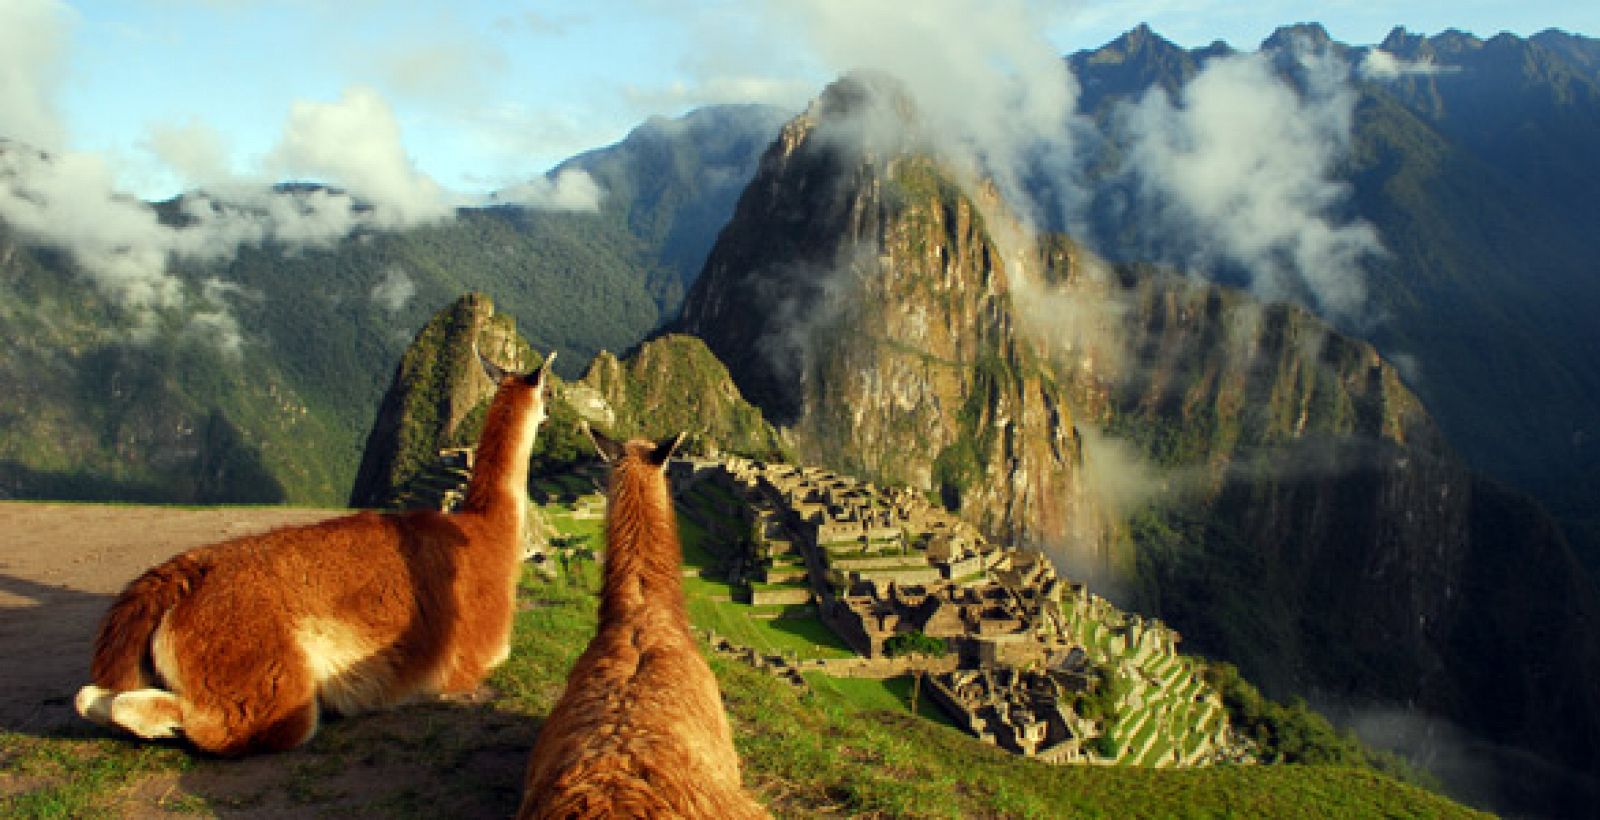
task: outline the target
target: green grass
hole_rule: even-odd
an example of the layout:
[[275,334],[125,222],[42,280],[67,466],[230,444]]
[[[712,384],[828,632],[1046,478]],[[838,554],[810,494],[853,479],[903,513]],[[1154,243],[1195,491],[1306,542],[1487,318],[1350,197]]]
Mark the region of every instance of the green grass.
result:
[[601,551],[604,546],[604,520],[600,518],[579,517],[575,514],[572,506],[564,504],[549,504],[540,508],[544,520],[564,536],[580,536],[584,539],[582,544],[595,551]]
[[191,758],[187,753],[171,747],[155,745],[135,745],[117,740],[89,736],[85,728],[73,727],[59,737],[41,738],[10,732],[0,732],[0,771],[25,779],[36,779],[53,785],[0,797],[0,817],[72,818],[105,815],[102,798],[125,787],[143,775],[160,771],[182,772],[191,766]]
[[722,564],[723,556],[714,541],[701,525],[689,517],[680,515],[678,519],[681,546],[683,551],[683,563],[686,568],[695,568],[703,570],[714,570]]
[[[910,714],[913,680],[909,674],[886,679],[852,678],[835,677],[819,673],[806,673],[805,678],[820,698],[827,703],[864,713],[885,712]],[[928,681],[924,678],[916,715],[960,731],[947,713],[930,699]]]
[[855,655],[847,645],[813,616],[772,618],[759,617],[765,611],[731,600],[735,590],[724,581],[702,578],[684,578],[684,584],[691,621],[698,627],[712,630],[737,644],[749,646],[767,654],[781,654],[792,651],[800,659],[823,658],[847,658]]

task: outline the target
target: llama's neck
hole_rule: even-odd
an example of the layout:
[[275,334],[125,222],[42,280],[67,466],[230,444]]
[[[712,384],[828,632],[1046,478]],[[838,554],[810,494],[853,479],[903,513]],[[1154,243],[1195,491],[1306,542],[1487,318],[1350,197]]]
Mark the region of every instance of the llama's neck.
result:
[[507,514],[515,516],[519,523],[526,507],[529,464],[538,427],[542,421],[543,407],[534,390],[518,384],[501,385],[490,405],[475,456],[471,482],[462,509],[492,514]]
[[684,628],[688,626],[679,570],[682,560],[675,515],[664,478],[659,469],[630,456],[613,467],[607,506],[605,571],[600,614],[602,628],[618,620],[633,618],[645,612],[666,616]]

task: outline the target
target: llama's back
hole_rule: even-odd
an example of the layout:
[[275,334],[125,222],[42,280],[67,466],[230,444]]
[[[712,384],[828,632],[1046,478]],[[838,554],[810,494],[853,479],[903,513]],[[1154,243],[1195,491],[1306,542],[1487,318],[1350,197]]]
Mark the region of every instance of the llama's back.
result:
[[740,790],[708,790],[695,782],[695,773],[691,771],[608,770],[596,767],[569,770],[568,776],[554,783],[547,799],[541,799],[529,792],[517,816],[521,820],[600,818],[769,818],[769,814]]
[[679,629],[629,625],[602,628],[573,669],[568,688],[541,730],[530,764],[521,817],[658,816],[709,817],[768,817],[741,789],[738,761],[715,680],[691,638]]
[[181,556],[204,566],[204,577],[179,608],[191,611],[190,618],[216,617],[220,629],[250,621],[290,625],[301,619],[348,619],[376,631],[390,632],[407,619],[421,579],[438,572],[426,558],[408,557],[404,534],[394,518],[370,513],[360,513],[305,526],[283,528],[193,550]]
[[303,659],[315,680],[342,678],[353,681],[330,706],[343,713],[384,704],[392,698],[381,689],[412,688],[433,674],[442,653],[428,649],[441,643],[452,609],[449,530],[425,521],[407,527],[394,517],[363,513],[309,525],[284,528],[189,550],[148,571],[126,589],[109,610],[98,637],[93,666],[93,682],[108,690],[121,691],[154,685],[147,672],[155,671],[162,687],[178,691],[201,674],[211,679],[248,656],[273,655],[279,664]]

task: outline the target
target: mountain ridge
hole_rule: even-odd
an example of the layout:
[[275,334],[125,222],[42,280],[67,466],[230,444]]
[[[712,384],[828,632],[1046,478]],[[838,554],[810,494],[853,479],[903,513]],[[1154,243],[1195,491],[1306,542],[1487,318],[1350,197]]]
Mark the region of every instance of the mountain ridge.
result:
[[[1497,655],[1525,651],[1452,591],[1496,552],[1525,550],[1564,568],[1572,554],[1550,527],[1496,533],[1478,509],[1524,509],[1472,479],[1397,370],[1367,343],[1341,335],[1300,307],[1254,304],[1245,294],[1135,266],[1105,266],[1067,240],[1045,236],[1035,276],[1062,290],[1054,305],[1080,304],[1110,321],[1101,347],[1068,345],[1056,362],[1024,328],[1016,293],[1026,282],[1027,259],[994,239],[1009,221],[981,184],[957,182],[911,138],[863,147],[849,140],[874,131],[854,124],[879,81],[838,81],[773,144],[687,298],[677,330],[699,334],[725,362],[741,390],[792,434],[801,460],[937,494],[994,538],[1057,545],[1055,557],[1076,571],[1071,551],[1110,577],[1138,577],[1147,606],[1275,691],[1418,705],[1468,723],[1500,697],[1526,705],[1540,696],[1467,674]],[[1600,713],[1582,681],[1595,679],[1596,631],[1583,627],[1525,657],[1565,706],[1494,727],[1495,740],[1551,755],[1592,771]],[[1108,506],[1092,475],[1112,457],[1085,429],[1101,424],[1198,488],[1122,511]],[[1595,591],[1581,572],[1547,593],[1574,612],[1593,604]],[[1510,613],[1522,606],[1478,582],[1473,587]],[[1500,582],[1530,592],[1531,566]],[[879,104],[904,120],[894,101]]]

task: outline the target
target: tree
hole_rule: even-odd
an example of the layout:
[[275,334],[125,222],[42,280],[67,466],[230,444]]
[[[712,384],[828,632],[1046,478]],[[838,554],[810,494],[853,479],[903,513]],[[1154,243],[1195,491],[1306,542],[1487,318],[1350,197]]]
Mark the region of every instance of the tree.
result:
[[913,630],[906,633],[899,633],[885,640],[883,647],[886,657],[905,657],[912,660],[913,689],[911,701],[911,711],[917,715],[921,681],[926,670],[925,665],[926,658],[944,657],[948,652],[944,640],[927,635],[919,630]]

